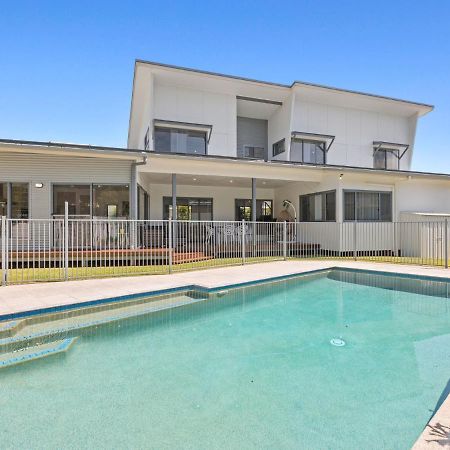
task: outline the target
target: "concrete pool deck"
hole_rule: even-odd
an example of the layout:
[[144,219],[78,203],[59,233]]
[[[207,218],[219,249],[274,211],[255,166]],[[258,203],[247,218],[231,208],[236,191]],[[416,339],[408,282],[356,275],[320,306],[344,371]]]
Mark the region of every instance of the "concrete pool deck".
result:
[[[100,299],[155,291],[186,286],[193,284],[209,288],[254,281],[275,277],[338,267],[422,276],[429,276],[450,279],[450,269],[422,266],[393,264],[373,262],[330,260],[298,261],[282,261],[216,268],[187,272],[169,274],[82,280],[65,282],[50,282],[22,285],[0,286],[0,316],[3,315],[86,302]],[[426,427],[413,448],[417,450],[450,448],[450,397],[448,397]]]
[[282,261],[234,266],[168,274],[81,280],[64,282],[48,282],[20,285],[13,285],[0,287],[0,315],[10,314],[40,309],[86,302],[100,299],[155,291],[186,286],[194,284],[208,288],[254,281],[280,276],[303,273],[311,271],[339,267],[423,276],[430,276],[450,279],[450,269],[423,266],[392,264],[387,263],[333,260],[320,260],[308,261]]

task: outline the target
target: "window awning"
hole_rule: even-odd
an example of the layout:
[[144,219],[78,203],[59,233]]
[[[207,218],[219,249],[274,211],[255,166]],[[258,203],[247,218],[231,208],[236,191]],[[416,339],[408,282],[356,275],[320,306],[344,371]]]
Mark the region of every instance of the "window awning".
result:
[[325,143],[325,151],[328,152],[335,139],[335,136],[330,135],[320,134],[305,132],[296,131],[292,131],[291,136],[291,138],[296,139],[300,139],[304,140],[321,142]]
[[212,131],[213,126],[208,124],[203,124],[184,122],[175,121],[158,119],[153,119],[153,123],[155,127],[172,128],[187,130],[205,132],[207,137],[207,142],[209,143]]
[[394,143],[382,141],[373,141],[374,153],[373,151],[374,156],[379,150],[383,150],[392,151],[392,152],[399,160],[402,158],[409,148],[409,144]]

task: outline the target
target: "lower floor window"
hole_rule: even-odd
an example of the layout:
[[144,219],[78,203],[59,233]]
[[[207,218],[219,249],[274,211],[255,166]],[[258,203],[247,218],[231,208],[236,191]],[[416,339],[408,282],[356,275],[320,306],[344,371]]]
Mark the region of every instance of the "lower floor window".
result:
[[65,202],[68,202],[68,212],[70,216],[90,216],[114,218],[129,216],[129,185],[117,185],[97,184],[93,185],[87,184],[81,184],[79,185],[53,185],[53,215],[64,215],[65,211]]
[[14,219],[29,219],[29,183],[5,183],[0,182],[0,216],[7,216]]
[[349,221],[392,221],[392,193],[390,192],[362,191],[344,191],[344,220]]
[[[235,220],[239,221],[243,220],[252,221],[252,199],[235,199]],[[260,200],[256,199],[256,221],[267,222],[272,221],[273,217],[273,204],[272,200]]]
[[300,196],[300,221],[305,222],[335,221],[336,221],[336,191],[329,191],[327,192],[322,192],[309,194]]
[[[177,220],[213,220],[213,199],[211,198],[176,197],[177,207],[177,214],[176,216]],[[166,221],[170,217],[174,218],[172,204],[172,197],[163,197],[163,217]]]

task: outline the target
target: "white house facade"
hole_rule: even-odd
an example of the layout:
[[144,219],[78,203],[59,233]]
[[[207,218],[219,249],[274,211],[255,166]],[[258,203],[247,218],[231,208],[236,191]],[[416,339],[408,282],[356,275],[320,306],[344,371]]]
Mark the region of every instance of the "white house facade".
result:
[[[450,175],[411,172],[416,127],[420,117],[432,111],[433,107],[425,104],[299,82],[288,85],[259,81],[136,60],[133,87],[127,148],[98,147],[85,145],[35,142],[0,139],[0,215],[20,219],[44,219],[60,215],[67,200],[70,216],[145,219],[276,221],[285,218],[302,222],[344,222],[348,221],[391,222],[411,219],[411,213],[450,214]],[[283,216],[288,204],[289,214]]]

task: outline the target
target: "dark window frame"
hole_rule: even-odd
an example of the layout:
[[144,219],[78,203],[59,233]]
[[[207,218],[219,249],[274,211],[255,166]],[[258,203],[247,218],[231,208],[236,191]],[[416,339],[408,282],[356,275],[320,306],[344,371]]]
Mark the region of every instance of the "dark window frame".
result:
[[[343,219],[344,222],[374,222],[389,223],[393,221],[393,191],[382,191],[362,190],[344,189],[343,192],[342,199],[343,211],[342,209]],[[378,219],[359,219],[357,216],[358,207],[357,202],[357,193],[366,194],[378,194],[378,204],[377,208],[378,214]],[[389,219],[381,219],[382,208],[381,207],[381,195],[389,195],[390,210],[389,213]],[[346,194],[354,194],[353,211],[353,219],[346,219]]]
[[[398,149],[383,148],[379,148],[374,152],[373,157],[373,167],[378,170],[400,170],[400,153]],[[387,155],[388,153],[392,153],[396,159],[397,163],[397,168],[393,169],[387,167],[387,164],[388,160]],[[377,155],[379,155],[380,154],[384,154],[384,167],[376,167],[375,160]]]
[[150,131],[150,127],[147,127],[147,129],[146,133],[144,137],[144,150],[148,150],[149,148],[150,142],[149,135]]
[[[177,196],[177,208],[183,205],[183,200],[194,201],[200,202],[201,201],[210,201],[210,205],[211,209],[210,211],[211,219],[186,219],[189,221],[210,221],[214,220],[214,201],[213,197],[195,197]],[[170,208],[172,205],[172,196],[163,196],[163,201],[162,210],[163,208],[162,214],[163,220],[168,220],[170,215]],[[177,220],[184,221],[184,219],[179,219],[178,214],[177,213]],[[167,211],[165,210],[167,206]]]
[[[25,219],[30,219],[31,205],[31,182],[26,182],[18,181],[6,182],[0,181],[0,184],[5,185],[6,189],[6,217],[10,219],[14,219],[18,220]],[[14,206],[13,201],[14,189],[14,185],[18,185],[23,188],[26,187],[26,193],[27,197],[25,213],[20,217],[16,217],[12,214]]]
[[[195,129],[196,128],[180,128],[175,126],[171,127],[161,126],[155,125],[153,130],[154,150],[161,153],[174,154],[199,155],[205,156],[208,155],[208,144],[209,144],[207,131]],[[158,149],[156,143],[157,132],[161,130],[170,132],[183,133],[193,133],[202,134],[204,138],[204,153],[192,153],[187,151],[183,152],[172,151],[171,149]]]
[[[297,161],[305,164],[322,165],[327,165],[327,145],[326,141],[315,140],[311,139],[293,138],[291,140],[291,162],[292,160],[292,148],[293,144],[301,143],[301,161]],[[323,153],[323,162],[315,162],[305,161],[305,152],[304,145],[305,143],[309,144],[313,144],[319,148]]]
[[[285,153],[286,149],[285,138],[282,139],[272,144],[272,156],[274,157],[279,155]],[[281,143],[283,146],[281,151],[276,150]]]
[[[265,148],[258,145],[259,146],[253,145],[244,145],[242,146],[243,150],[243,159],[258,160],[265,160],[266,158],[265,152]],[[255,149],[259,149],[262,150],[262,155],[261,157],[255,156],[247,156],[246,153],[246,149],[253,149],[253,152]]]
[[128,187],[128,214],[127,218],[130,218],[131,198],[131,189],[129,183],[82,183],[84,182],[76,183],[69,183],[58,182],[54,183],[51,183],[51,216],[60,216],[64,214],[55,213],[55,186],[64,186],[69,187],[78,186],[89,187],[89,214],[76,214],[71,216],[76,217],[84,217],[88,216],[91,218],[96,217],[107,218],[107,216],[94,216],[94,186],[123,186]]
[[[273,203],[274,203],[273,199],[256,199],[257,216],[256,220],[259,222],[269,222],[273,221]],[[239,213],[239,208],[243,207],[245,208],[249,208],[250,222],[252,215],[252,199],[235,198],[235,221],[239,221],[243,219]],[[271,213],[270,215],[266,215],[260,214],[259,218],[265,218],[268,220],[258,220],[258,211],[259,211],[261,207],[261,213],[263,206],[264,202],[270,203],[270,207]],[[239,205],[238,202],[246,203],[249,205]]]
[[[337,218],[337,190],[328,190],[326,191],[322,191],[299,195],[299,221],[308,223],[323,222],[336,222]],[[303,220],[303,214],[302,199],[313,198],[319,195],[323,196],[322,197],[322,218],[325,214],[325,219],[317,220]],[[327,194],[334,194],[334,209],[333,214],[334,218],[330,219],[327,219],[328,214],[327,207]]]

